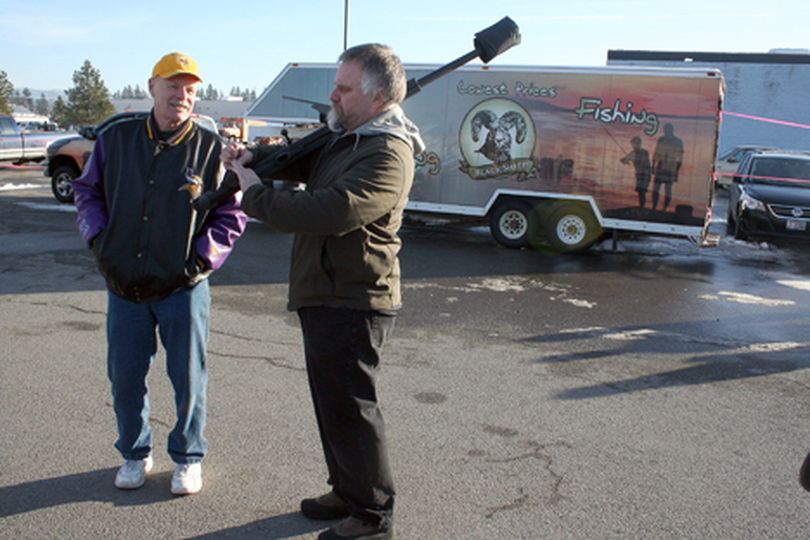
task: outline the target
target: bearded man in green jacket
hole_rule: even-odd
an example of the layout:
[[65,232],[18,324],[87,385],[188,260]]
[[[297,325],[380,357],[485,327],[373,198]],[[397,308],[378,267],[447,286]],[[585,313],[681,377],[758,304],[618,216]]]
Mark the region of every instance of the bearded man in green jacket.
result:
[[333,137],[315,156],[289,165],[277,178],[305,182],[305,191],[277,191],[263,184],[248,165],[275,150],[271,147],[243,148],[234,144],[223,150],[222,161],[239,176],[243,211],[281,231],[295,233],[291,266],[288,309],[297,311],[301,322],[310,387],[332,490],[322,496],[301,501],[301,511],[312,519],[348,518],[318,537],[380,539],[393,537],[394,487],[390,469],[382,415],[378,404],[375,381],[383,344],[391,332],[401,301],[398,233],[414,174],[414,157],[424,149],[417,127],[405,116],[399,105],[406,95],[406,74],[398,58],[390,47],[370,43],[347,49],[340,57],[327,121]]

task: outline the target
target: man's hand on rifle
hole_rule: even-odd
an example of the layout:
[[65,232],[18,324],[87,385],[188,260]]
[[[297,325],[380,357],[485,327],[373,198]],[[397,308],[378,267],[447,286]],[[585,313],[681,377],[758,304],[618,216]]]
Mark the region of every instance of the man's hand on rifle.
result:
[[220,155],[220,159],[226,169],[231,170],[231,163],[245,155],[248,155],[251,161],[253,158],[253,154],[244,144],[232,142],[223,147]]
[[253,159],[253,153],[243,145],[235,143],[230,143],[221,152],[220,158],[226,169],[231,171],[236,174],[239,181],[240,189],[244,192],[252,186],[262,182],[252,169],[246,167],[245,164],[250,163]]

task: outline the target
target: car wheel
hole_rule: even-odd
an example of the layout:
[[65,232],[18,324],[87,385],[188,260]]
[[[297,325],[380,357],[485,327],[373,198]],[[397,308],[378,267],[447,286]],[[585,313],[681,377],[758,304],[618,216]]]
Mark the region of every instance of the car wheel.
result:
[[740,223],[741,220],[738,218],[734,223],[733,233],[735,239],[741,240],[745,240],[749,237],[743,230]]
[[498,204],[490,216],[490,230],[492,235],[498,243],[507,248],[515,249],[528,246],[531,236],[536,229],[537,223],[537,216],[528,202],[520,200],[507,200]]
[[579,204],[563,204],[557,206],[551,211],[546,220],[545,228],[548,240],[554,250],[563,253],[574,253],[583,251],[590,247],[602,234],[602,230],[589,207]]
[[726,231],[728,235],[733,235],[734,238],[740,240],[746,240],[748,237],[741,227],[740,222],[740,217],[735,215],[734,209],[730,206],[729,207],[727,215]]
[[72,203],[74,199],[72,184],[79,174],[73,166],[67,165],[62,165],[55,169],[51,178],[51,186],[54,197],[61,203]]
[[727,235],[733,235],[735,231],[735,222],[732,210],[730,206],[727,213],[726,226],[726,231]]

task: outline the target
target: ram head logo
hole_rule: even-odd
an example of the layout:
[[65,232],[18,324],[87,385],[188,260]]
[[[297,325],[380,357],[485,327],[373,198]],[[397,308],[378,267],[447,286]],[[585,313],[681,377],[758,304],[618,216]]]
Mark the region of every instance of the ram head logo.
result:
[[513,141],[520,145],[525,140],[527,132],[527,126],[525,118],[516,111],[507,111],[500,117],[490,110],[485,109],[477,112],[471,121],[471,135],[474,142],[479,142],[482,128],[487,128],[486,141],[476,151],[496,164],[500,165],[509,162],[512,158],[511,154]]

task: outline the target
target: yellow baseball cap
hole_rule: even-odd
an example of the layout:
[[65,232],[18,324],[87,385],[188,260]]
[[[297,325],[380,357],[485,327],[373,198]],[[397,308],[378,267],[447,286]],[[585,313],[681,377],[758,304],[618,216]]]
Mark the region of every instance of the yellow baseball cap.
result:
[[172,52],[162,57],[155,65],[152,73],[152,77],[160,76],[162,78],[167,79],[180,74],[187,74],[196,78],[201,82],[202,80],[197,62],[185,54],[177,52]]

